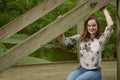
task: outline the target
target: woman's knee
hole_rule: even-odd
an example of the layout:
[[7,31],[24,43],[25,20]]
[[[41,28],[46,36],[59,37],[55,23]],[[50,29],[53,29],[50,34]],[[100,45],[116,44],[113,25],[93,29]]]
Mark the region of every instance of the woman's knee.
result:
[[76,70],[72,72],[68,75],[66,80],[75,80],[80,74],[81,73],[77,70]]
[[101,72],[99,72],[89,71],[85,73],[76,78],[75,80],[102,80]]
[[75,80],[76,76],[75,72],[73,72],[68,75],[66,80]]

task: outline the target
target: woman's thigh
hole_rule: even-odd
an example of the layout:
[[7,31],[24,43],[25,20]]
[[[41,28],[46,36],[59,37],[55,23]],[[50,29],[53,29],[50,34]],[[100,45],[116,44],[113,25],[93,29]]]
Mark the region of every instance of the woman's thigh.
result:
[[75,80],[102,80],[101,74],[101,70],[96,70],[98,71],[88,71],[77,77]]
[[74,71],[69,74],[66,80],[77,80],[75,79],[86,71],[82,68],[80,67],[79,67],[78,69]]

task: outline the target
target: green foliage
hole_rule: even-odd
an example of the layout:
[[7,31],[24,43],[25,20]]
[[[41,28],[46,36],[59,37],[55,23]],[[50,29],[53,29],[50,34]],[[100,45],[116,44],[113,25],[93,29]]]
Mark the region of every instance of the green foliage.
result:
[[17,65],[24,64],[24,65],[29,64],[37,64],[43,63],[47,63],[51,62],[44,59],[37,58],[33,57],[27,57],[25,58],[24,58],[16,63]]
[[101,57],[105,58],[109,58],[107,59],[112,58],[114,58],[116,51],[115,44],[113,43],[109,44],[108,44],[105,48],[102,55],[104,55]]
[[19,16],[33,7],[39,3],[43,1],[44,0],[0,0],[0,17],[3,19],[0,19],[0,22],[3,24],[0,24],[0,28],[1,27],[12,20]]
[[2,41],[1,42],[5,44],[16,44],[20,43],[25,39],[29,37],[28,35],[22,34],[16,34],[12,36],[11,37],[6,39]]
[[76,60],[76,53],[75,51],[74,53],[75,49],[74,50],[72,45],[72,47],[68,47],[62,46],[58,44],[48,44],[43,47],[39,49],[32,54],[30,55],[33,57],[39,58],[50,61],[63,61]]
[[0,57],[7,49],[4,44],[0,43]]
[[0,11],[0,26],[2,26],[6,24],[11,21],[12,17],[12,15],[10,15],[7,13],[1,13]]
[[30,9],[39,3],[43,1],[44,0],[1,0],[1,2],[0,0],[1,4],[0,8],[1,12],[7,11],[10,12],[14,12],[15,11],[16,12],[17,11],[21,13],[22,13],[28,10],[29,9]]
[[6,48],[9,49],[16,45],[17,44],[21,43],[22,41],[29,37],[28,35],[24,34],[16,34],[12,36],[11,37],[6,39],[0,42],[5,45]]

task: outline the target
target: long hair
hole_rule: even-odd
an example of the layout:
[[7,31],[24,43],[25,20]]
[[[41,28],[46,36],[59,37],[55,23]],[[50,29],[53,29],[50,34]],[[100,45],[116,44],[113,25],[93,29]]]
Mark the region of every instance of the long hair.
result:
[[84,24],[84,31],[82,35],[81,36],[80,41],[82,42],[86,42],[91,39],[90,35],[87,29],[89,19],[90,20],[95,20],[97,24],[98,28],[97,33],[96,31],[95,39],[96,37],[98,40],[101,35],[101,27],[98,19],[94,17],[91,17],[87,19]]

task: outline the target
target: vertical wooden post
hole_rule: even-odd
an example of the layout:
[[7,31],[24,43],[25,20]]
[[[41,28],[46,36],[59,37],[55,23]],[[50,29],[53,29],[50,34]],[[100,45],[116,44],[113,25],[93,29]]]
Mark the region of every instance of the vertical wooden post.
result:
[[[84,25],[84,21],[82,21],[78,23],[77,26],[77,33],[81,35],[83,31]],[[80,55],[79,57],[80,51],[80,40],[77,45],[77,59],[78,63],[79,61]]]
[[117,0],[117,59],[118,57],[117,64],[117,80],[120,80],[120,0]]
[[[78,23],[77,26],[77,32],[78,34],[82,34],[84,26],[84,21],[82,21]],[[80,50],[80,40],[77,45],[77,60],[79,63],[80,58],[79,60],[80,56],[79,58]],[[78,6],[81,2],[81,0],[77,0],[77,4]]]

